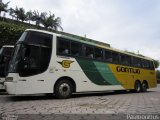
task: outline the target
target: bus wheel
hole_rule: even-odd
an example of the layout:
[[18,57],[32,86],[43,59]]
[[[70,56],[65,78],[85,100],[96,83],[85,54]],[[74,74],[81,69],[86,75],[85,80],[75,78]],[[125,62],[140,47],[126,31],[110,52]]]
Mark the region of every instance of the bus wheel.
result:
[[61,80],[56,84],[55,89],[55,94],[56,98],[63,99],[69,98],[72,94],[73,90],[73,86],[71,82],[68,80],[64,79],[62,80]]
[[146,81],[143,81],[142,86],[142,92],[146,92],[147,91],[148,85]]
[[135,82],[134,91],[137,93],[141,92],[141,85],[140,81],[137,81]]

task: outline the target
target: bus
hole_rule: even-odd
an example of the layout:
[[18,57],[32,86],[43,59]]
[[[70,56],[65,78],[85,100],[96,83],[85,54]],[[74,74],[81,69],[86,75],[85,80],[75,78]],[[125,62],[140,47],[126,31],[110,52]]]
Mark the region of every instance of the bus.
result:
[[3,48],[0,49],[0,90],[4,90],[5,89],[4,84],[5,78],[7,73],[7,69],[8,67],[9,61],[11,57],[12,51],[13,53],[14,46],[9,45],[5,45],[1,47]]
[[73,93],[92,92],[96,92],[112,90],[133,90],[136,92],[143,92],[147,91],[147,89],[156,87],[157,85],[155,69],[153,60],[151,58],[126,52],[111,48],[108,44],[102,43],[94,40],[90,40],[80,37],[80,39],[69,36],[62,34],[58,34],[40,30],[26,29],[16,44],[14,52],[9,65],[8,74],[6,78],[5,86],[8,93],[17,95],[24,94],[40,94],[38,93],[54,94],[58,98],[62,99],[69,98]]

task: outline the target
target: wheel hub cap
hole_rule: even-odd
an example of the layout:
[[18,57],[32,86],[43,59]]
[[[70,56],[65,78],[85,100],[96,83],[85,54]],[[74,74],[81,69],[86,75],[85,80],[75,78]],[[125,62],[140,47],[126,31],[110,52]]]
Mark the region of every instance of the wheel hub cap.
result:
[[64,96],[67,96],[70,92],[70,86],[66,83],[64,83],[60,85],[59,90],[60,94]]

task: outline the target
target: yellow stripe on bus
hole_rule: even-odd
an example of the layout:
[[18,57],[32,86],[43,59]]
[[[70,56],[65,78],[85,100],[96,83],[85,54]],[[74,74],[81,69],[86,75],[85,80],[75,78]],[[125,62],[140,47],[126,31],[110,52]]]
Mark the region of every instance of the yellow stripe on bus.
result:
[[157,83],[156,78],[156,74],[154,70],[147,70],[140,68],[126,66],[111,64],[107,65],[109,66],[113,74],[114,74],[116,78],[121,84],[125,89],[134,89],[134,84],[136,80],[142,81],[141,82],[142,84],[143,80],[146,80],[148,82],[149,88],[157,87],[156,86]]

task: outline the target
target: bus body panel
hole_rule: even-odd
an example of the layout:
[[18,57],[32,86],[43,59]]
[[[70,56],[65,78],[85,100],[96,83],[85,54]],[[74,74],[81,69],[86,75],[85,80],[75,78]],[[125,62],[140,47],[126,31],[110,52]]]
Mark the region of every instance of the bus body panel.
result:
[[[101,62],[97,63],[101,65],[97,66],[91,66],[89,63],[89,67],[87,62],[92,62],[86,59],[81,66],[79,65],[82,64],[82,63],[78,62],[75,58],[59,56],[58,58],[52,62],[55,63],[50,65],[48,70],[40,75],[36,75],[31,77],[22,77],[18,78],[17,76],[15,77],[16,81],[14,84],[16,84],[16,90],[14,94],[27,94],[48,93],[53,93],[54,91],[54,86],[57,81],[58,80],[63,77],[68,77],[74,80],[74,81],[76,85],[76,92],[85,92],[100,91],[115,90],[134,89],[134,86],[135,80],[140,80],[142,83],[144,79],[145,80],[149,83],[149,88],[156,87],[156,83],[155,72],[152,70],[148,70],[140,69],[140,74],[142,75],[137,74],[122,72],[117,72],[117,71],[116,67],[121,65],[117,65],[104,63],[103,67]],[[70,62],[69,68],[64,68],[64,66],[62,66],[68,63],[62,63],[64,62]],[[86,66],[86,68],[90,68],[90,70],[86,69],[82,69],[82,66]],[[97,83],[93,80],[101,81],[103,81],[99,83],[98,81]],[[87,74],[93,75],[93,77],[91,77]],[[108,74],[106,76],[102,75],[104,74]],[[94,77],[98,74],[100,74],[96,77]],[[153,75],[148,75],[149,73]],[[125,67],[127,66],[123,66],[121,67]],[[11,94],[9,90],[8,92]],[[11,75],[8,76],[11,77]],[[53,67],[50,66],[55,66]],[[137,68],[132,68],[135,69]]]
[[[77,62],[74,58],[66,59],[69,61],[73,61],[74,64],[70,65],[70,68],[63,68],[61,64],[57,63],[62,60],[63,62],[64,58],[58,58],[54,68],[49,66],[49,69],[45,72],[39,75],[35,75],[31,77],[19,77],[19,75],[15,76],[14,73],[8,75],[8,77],[13,77],[14,81],[15,82],[7,82],[5,83],[7,87],[6,88],[8,93],[11,94],[28,94],[47,93],[53,93],[54,91],[54,85],[57,81],[58,80],[63,77],[69,77],[73,79],[76,85],[76,92],[88,92],[97,91],[116,90],[123,90],[124,88],[120,85],[98,85],[92,82],[92,80],[88,79],[88,78]],[[11,92],[12,87],[15,87],[15,92]],[[101,78],[98,79],[101,80]]]
[[[62,57],[58,57],[57,62],[55,65],[56,65],[57,71],[55,71],[55,73],[58,77],[59,78],[60,78],[64,76],[72,78],[76,84],[76,92],[93,91],[100,91],[111,90],[124,89],[121,85],[117,84],[113,85],[113,86],[105,84],[105,82],[101,85],[95,84],[94,82],[95,78],[94,80],[88,77],[86,73],[84,72],[87,70],[83,70],[79,64],[76,59],[72,58],[68,58],[68,59]],[[64,69],[63,64],[67,64],[68,63],[64,63],[62,62],[67,62],[71,63],[69,68],[65,68]],[[88,71],[93,75],[93,79],[94,78],[95,73],[96,74],[99,74],[99,71],[95,71],[97,72],[90,70],[92,71]],[[102,77],[101,75],[96,78],[98,80],[96,81],[101,81]],[[94,73],[94,74],[91,73],[95,72]]]

